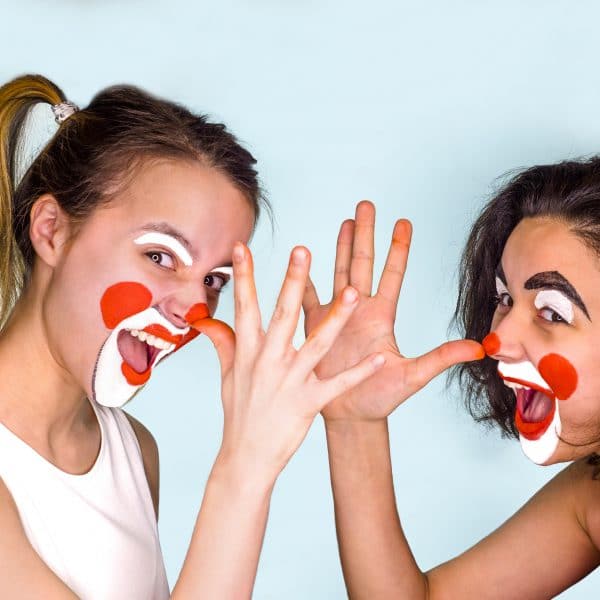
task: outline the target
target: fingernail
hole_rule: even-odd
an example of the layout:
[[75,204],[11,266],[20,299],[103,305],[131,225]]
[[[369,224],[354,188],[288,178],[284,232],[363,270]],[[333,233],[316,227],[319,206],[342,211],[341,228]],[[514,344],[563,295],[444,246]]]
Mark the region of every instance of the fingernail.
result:
[[306,259],[306,251],[302,248],[297,248],[293,251],[292,256],[292,260],[293,264],[298,265],[304,264],[304,263]]
[[233,259],[236,263],[240,263],[243,261],[244,257],[244,251],[243,247],[240,243],[236,243],[233,250]]
[[377,368],[382,366],[385,362],[385,357],[381,354],[377,354],[372,360],[372,364]]
[[358,298],[358,294],[357,291],[353,288],[347,288],[343,293],[343,301],[346,303],[351,304],[355,302]]

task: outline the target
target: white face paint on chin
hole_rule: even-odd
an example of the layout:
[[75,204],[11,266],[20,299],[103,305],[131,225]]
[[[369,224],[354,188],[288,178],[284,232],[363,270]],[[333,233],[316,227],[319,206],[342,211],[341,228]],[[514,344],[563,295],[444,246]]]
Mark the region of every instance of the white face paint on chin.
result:
[[[114,407],[121,407],[129,400],[143,387],[150,376],[152,369],[166,356],[177,350],[179,346],[172,340],[167,340],[159,334],[145,341],[155,342],[151,346],[156,345],[167,346],[162,348],[150,348],[153,358],[144,373],[133,373],[137,382],[129,381],[124,371],[128,369],[127,364],[119,350],[118,341],[120,332],[127,330],[136,330],[141,331],[153,325],[166,329],[171,336],[182,336],[189,332],[189,328],[181,329],[177,328],[160,313],[156,308],[150,307],[123,320],[114,328],[100,350],[92,378],[92,390],[95,401],[105,406]],[[138,339],[135,343],[144,343]],[[132,335],[126,332],[122,335]]]
[[548,428],[541,437],[535,440],[530,440],[521,435],[519,437],[522,449],[525,455],[533,462],[539,465],[546,463],[552,456],[556,450],[560,441],[559,437],[561,433],[562,428],[559,411],[559,401],[555,398],[555,404],[554,417]]
[[[500,361],[498,365],[498,372],[504,383],[514,391],[517,398],[517,405],[515,411],[515,420],[522,449],[526,456],[536,464],[543,464],[551,458],[559,444],[561,431],[561,423],[559,411],[559,403],[549,385],[531,362],[507,363]],[[545,420],[551,416],[549,412],[545,413],[540,421],[534,420],[532,424],[539,422],[539,430],[537,439],[528,439],[520,429],[519,424],[526,420],[525,414],[535,411],[536,407],[529,403],[544,403],[548,410],[553,410],[553,415],[550,423]],[[547,407],[548,400],[541,397],[540,393],[553,400],[553,408]],[[528,395],[528,400],[524,401],[524,395]]]

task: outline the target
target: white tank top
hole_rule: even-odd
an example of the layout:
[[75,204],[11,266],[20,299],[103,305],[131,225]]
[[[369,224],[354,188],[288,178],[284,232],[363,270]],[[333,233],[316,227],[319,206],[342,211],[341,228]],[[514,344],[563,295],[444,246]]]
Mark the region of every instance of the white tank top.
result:
[[29,541],[46,564],[83,600],[163,600],[170,596],[158,536],[156,518],[137,437],[122,409],[103,407],[91,401],[101,429],[101,446],[97,459],[90,471],[82,475],[72,475],[57,468],[0,423],[0,476],[13,496]]

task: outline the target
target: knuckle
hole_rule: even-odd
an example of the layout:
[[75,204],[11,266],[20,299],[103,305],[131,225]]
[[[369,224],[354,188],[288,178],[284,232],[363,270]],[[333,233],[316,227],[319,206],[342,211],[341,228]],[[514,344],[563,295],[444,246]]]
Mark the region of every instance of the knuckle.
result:
[[374,257],[372,252],[371,252],[364,250],[357,249],[353,254],[352,257],[355,260],[373,260]]
[[276,305],[276,306],[272,316],[272,322],[281,322],[285,320],[289,317],[290,311],[284,304],[280,303]]
[[311,352],[318,355],[326,353],[330,346],[330,341],[326,339],[321,335],[317,334],[310,334],[307,338],[305,343],[305,347]]

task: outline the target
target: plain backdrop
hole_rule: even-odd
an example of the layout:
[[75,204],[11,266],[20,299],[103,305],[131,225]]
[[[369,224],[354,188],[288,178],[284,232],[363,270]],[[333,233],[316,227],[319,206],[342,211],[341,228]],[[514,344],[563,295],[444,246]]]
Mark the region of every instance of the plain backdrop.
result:
[[[408,355],[422,353],[445,339],[456,295],[456,264],[470,224],[503,175],[520,167],[597,153],[600,136],[600,81],[598,74],[600,5],[591,1],[453,1],[259,0],[249,1],[68,0],[3,2],[0,17],[0,81],[28,72],[42,72],[62,87],[70,99],[84,106],[104,85],[130,82],[226,122],[254,154],[275,213],[274,233],[267,218],[261,223],[253,241],[262,310],[268,320],[291,247],[301,242],[313,251],[313,277],[323,299],[329,296],[337,228],[361,198],[373,199],[378,209],[377,264],[380,269],[395,218],[410,217],[415,229],[410,264],[400,304],[396,330],[401,350]],[[446,391],[443,376],[402,406],[391,416],[393,463],[399,510],[408,537],[421,568],[427,569],[458,554],[498,526],[561,467],[540,468],[527,461],[517,444],[475,424],[462,408],[459,390]],[[181,566],[222,429],[217,358],[207,339],[199,339],[158,369],[146,389],[126,407],[154,433],[161,455],[161,539],[171,586]],[[336,599],[346,597],[337,552],[322,421],[318,417],[305,442],[277,482],[255,590],[255,599]],[[572,600],[595,597],[600,581],[595,573],[559,597]],[[218,316],[232,322],[231,291],[224,296]]]

